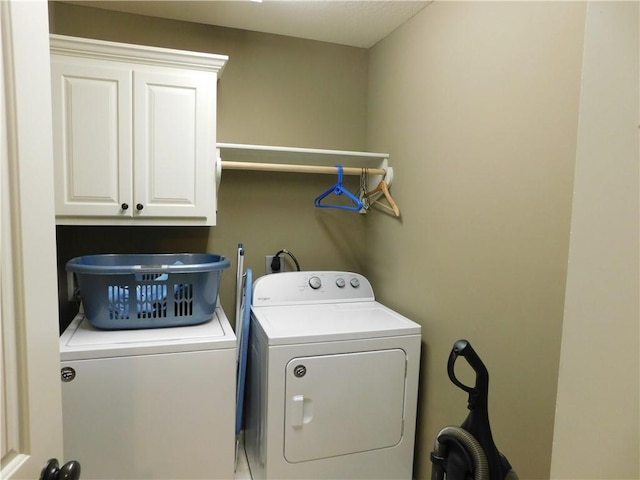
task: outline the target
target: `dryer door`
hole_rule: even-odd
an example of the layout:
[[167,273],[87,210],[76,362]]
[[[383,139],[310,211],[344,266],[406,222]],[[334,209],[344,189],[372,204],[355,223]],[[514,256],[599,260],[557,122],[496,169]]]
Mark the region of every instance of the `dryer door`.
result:
[[402,439],[404,410],[406,353],[401,349],[384,350],[294,358],[286,366],[286,389],[285,457],[288,462],[295,463],[395,446]]

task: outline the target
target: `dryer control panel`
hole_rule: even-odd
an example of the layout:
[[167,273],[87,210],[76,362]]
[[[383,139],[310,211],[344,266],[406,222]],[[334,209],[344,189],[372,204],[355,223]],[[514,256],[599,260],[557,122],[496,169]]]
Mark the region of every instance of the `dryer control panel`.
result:
[[330,271],[310,271],[308,272],[286,272],[268,275],[259,278],[254,282],[253,299],[253,306],[300,305],[310,303],[331,303],[369,301],[374,301],[375,299],[371,284],[364,276],[352,272]]

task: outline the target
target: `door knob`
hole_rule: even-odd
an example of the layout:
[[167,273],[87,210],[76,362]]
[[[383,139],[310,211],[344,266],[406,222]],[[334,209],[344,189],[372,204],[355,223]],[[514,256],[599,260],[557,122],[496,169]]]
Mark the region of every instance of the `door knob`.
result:
[[59,463],[57,459],[54,458],[49,460],[41,471],[40,480],[78,480],[80,477],[80,463],[76,461],[70,461],[66,463],[61,467],[59,467]]

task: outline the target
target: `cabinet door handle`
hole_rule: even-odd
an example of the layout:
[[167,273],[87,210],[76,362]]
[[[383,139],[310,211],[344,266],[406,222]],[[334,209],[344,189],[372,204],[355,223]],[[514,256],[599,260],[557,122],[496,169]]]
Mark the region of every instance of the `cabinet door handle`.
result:
[[129,207],[130,206],[126,203],[122,203],[121,205],[121,209],[124,211],[126,211]]
[[136,209],[139,211],[143,210],[144,207],[143,204],[139,203],[136,205]]

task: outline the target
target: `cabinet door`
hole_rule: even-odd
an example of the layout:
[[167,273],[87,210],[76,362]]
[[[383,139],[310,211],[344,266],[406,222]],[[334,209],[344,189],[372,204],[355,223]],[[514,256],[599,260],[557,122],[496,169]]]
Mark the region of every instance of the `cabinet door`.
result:
[[136,215],[142,217],[210,217],[215,214],[215,192],[214,171],[215,149],[215,94],[217,74],[197,71],[183,73],[168,69],[149,70],[135,70],[134,75],[134,188]]
[[133,208],[121,208],[132,201],[131,159],[132,140],[131,135],[131,99],[131,69],[103,62],[63,57],[53,55],[52,60],[52,80],[56,216],[131,216]]

